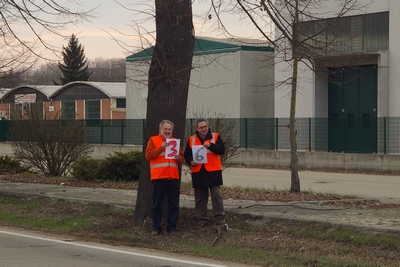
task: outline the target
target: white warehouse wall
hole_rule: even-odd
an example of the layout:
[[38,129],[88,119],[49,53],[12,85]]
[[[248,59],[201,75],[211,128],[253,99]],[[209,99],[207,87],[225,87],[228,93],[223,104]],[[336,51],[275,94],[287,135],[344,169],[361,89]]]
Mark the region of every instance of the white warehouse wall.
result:
[[389,77],[389,116],[394,117],[400,116],[400,107],[399,103],[400,99],[400,41],[400,31],[398,30],[400,23],[400,0],[390,0],[389,12]]
[[[356,64],[378,64],[378,97],[377,116],[382,117],[391,116],[395,117],[400,116],[400,78],[398,71],[400,68],[400,31],[398,31],[398,25],[400,25],[400,9],[400,0],[371,0],[359,0],[359,5],[365,7],[351,11],[348,15],[356,15],[389,11],[390,12],[389,31],[389,51],[375,51],[377,57],[375,61],[367,60]],[[299,65],[299,77],[296,110],[296,117],[326,117],[328,114],[328,98],[327,81],[320,78],[303,64]],[[291,70],[290,65],[282,60],[281,56],[278,53],[275,57],[275,74],[276,80],[275,85],[276,89],[275,98],[275,116],[279,118],[289,117],[290,107],[290,84],[284,83],[291,75]],[[334,16],[338,11],[338,1],[334,0],[328,0],[318,7],[320,8],[312,12],[320,14],[320,17],[328,18]]]
[[[274,81],[273,52],[253,51],[247,51],[242,50],[233,52],[193,56],[193,68],[190,80],[187,115],[188,119],[194,115],[217,115],[221,114],[227,118],[241,118],[274,117]],[[127,70],[126,115],[127,119],[142,119],[146,117],[147,100],[147,78],[148,62],[140,61],[127,62]]]

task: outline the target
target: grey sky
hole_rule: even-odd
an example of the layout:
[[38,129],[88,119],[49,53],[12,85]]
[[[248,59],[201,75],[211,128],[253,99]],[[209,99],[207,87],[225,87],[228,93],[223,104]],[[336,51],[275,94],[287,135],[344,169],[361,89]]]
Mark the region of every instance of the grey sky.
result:
[[[69,27],[65,30],[64,34],[69,36],[73,33],[78,37],[79,41],[84,47],[86,56],[90,60],[101,57],[106,58],[125,57],[133,53],[138,51],[143,47],[148,46],[148,43],[155,43],[150,35],[144,35],[145,31],[150,31],[154,30],[154,20],[150,19],[145,21],[142,19],[152,17],[145,13],[155,14],[151,10],[154,6],[154,0],[120,0],[127,8],[123,7],[115,1],[111,0],[102,1],[94,0],[86,0],[82,2],[82,8],[87,10],[96,7],[95,13],[96,17],[91,22],[87,22]],[[215,26],[216,18],[207,19],[207,11],[211,1],[198,0],[193,3],[194,23],[196,36],[202,36],[224,38],[222,31]],[[227,29],[233,34],[239,37],[248,38],[260,38],[260,35],[255,30],[249,19],[245,19],[241,18],[237,15],[231,13],[223,16],[222,18]],[[66,46],[69,41],[55,36],[49,36],[48,39],[53,45],[60,47],[60,53],[63,45]],[[142,35],[145,36],[146,42],[143,44],[139,41],[137,29],[140,29]],[[135,26],[135,22],[140,23],[141,27]],[[49,53],[45,51],[42,53]]]

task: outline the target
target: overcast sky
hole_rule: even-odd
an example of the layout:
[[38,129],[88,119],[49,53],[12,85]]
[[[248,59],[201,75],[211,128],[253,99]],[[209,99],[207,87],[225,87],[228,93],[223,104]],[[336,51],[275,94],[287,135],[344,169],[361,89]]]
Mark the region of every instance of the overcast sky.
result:
[[[151,11],[154,5],[154,1],[150,0],[120,0],[128,9],[123,7],[113,0],[107,0],[103,1],[95,0],[86,0],[82,1],[84,9],[90,9],[96,7],[95,13],[96,17],[91,22],[87,22],[68,28],[64,34],[69,35],[73,33],[77,35],[79,41],[84,47],[87,58],[91,60],[101,57],[104,58],[125,57],[141,49],[137,31],[134,22],[143,22],[141,20],[149,16],[143,14],[147,11]],[[199,16],[206,12],[211,2],[207,0],[196,0],[193,4],[194,21],[196,33],[196,36],[206,36],[211,37],[224,38],[223,34],[213,26],[216,20],[213,16],[211,20]],[[260,38],[260,35],[256,32],[248,19],[244,19],[232,14],[223,17],[225,25],[233,34],[244,38]],[[140,24],[148,31],[154,30],[154,20]],[[67,40],[62,40],[58,39],[51,39],[52,43],[60,47],[67,45]],[[123,43],[122,48],[116,41]],[[138,11],[144,12],[140,15]]]
[[[59,5],[67,5],[74,11],[78,8],[85,10],[90,10],[94,9],[93,13],[94,17],[90,21],[86,21],[78,24],[69,26],[61,32],[67,38],[65,39],[57,35],[41,32],[41,37],[50,44],[57,47],[54,51],[59,51],[58,56],[43,48],[34,50],[45,58],[59,61],[61,57],[62,46],[67,46],[69,37],[74,33],[77,37],[79,42],[84,48],[86,57],[92,61],[97,58],[123,58],[139,51],[144,48],[154,44],[155,33],[154,10],[154,0],[82,0],[80,6],[75,6],[71,0],[59,1]],[[208,11],[211,5],[210,0],[193,0],[193,18],[196,36],[220,38],[225,38],[224,32],[218,28],[216,16],[212,14],[210,20]],[[221,18],[226,28],[232,35],[242,38],[263,39],[249,19],[241,17],[230,12],[223,14]],[[16,23],[12,26],[16,26],[17,32],[17,36],[31,43],[39,44],[36,37],[34,36],[25,23]],[[36,30],[41,31],[38,27]]]

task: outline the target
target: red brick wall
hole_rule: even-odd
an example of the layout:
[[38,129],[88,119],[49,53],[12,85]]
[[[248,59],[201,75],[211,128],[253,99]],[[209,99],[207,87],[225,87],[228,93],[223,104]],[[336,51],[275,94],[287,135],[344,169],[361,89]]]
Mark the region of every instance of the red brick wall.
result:
[[101,102],[101,119],[114,119],[111,116],[111,99],[102,99]]
[[111,111],[112,115],[112,119],[126,119],[126,111],[117,110],[113,110]]
[[5,112],[7,117],[8,115],[9,117],[9,104],[7,103],[0,103],[0,111]]
[[[111,99],[102,99],[101,102],[101,119],[126,119],[126,113],[125,109],[118,108],[111,108]],[[61,101],[56,101],[52,102],[43,102],[43,110],[46,115],[50,119],[58,119],[59,114],[61,109]],[[76,119],[85,119],[85,109],[84,100],[76,100]],[[0,103],[0,111],[5,111],[9,115],[9,103]],[[49,111],[50,106],[54,106],[54,111]]]
[[76,119],[84,119],[85,117],[85,109],[84,100],[77,100],[76,103],[76,110],[77,116],[76,114]]

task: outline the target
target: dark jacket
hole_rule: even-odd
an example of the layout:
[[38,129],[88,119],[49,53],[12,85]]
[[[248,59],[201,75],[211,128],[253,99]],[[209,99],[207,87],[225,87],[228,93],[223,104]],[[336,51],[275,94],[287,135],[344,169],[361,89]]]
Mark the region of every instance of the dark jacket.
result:
[[[203,163],[200,172],[192,173],[192,182],[193,188],[208,187],[218,186],[223,184],[222,175],[222,171],[210,171],[209,173],[205,168]],[[222,139],[219,134],[215,144],[211,143],[208,149],[212,152],[218,155],[223,155],[225,152],[225,146]],[[185,162],[190,166],[190,164],[193,159],[192,150],[188,140],[184,153]],[[212,134],[210,128],[205,138],[205,139],[202,139],[197,130],[196,133],[197,136],[203,145],[204,140],[211,139],[212,139]]]

